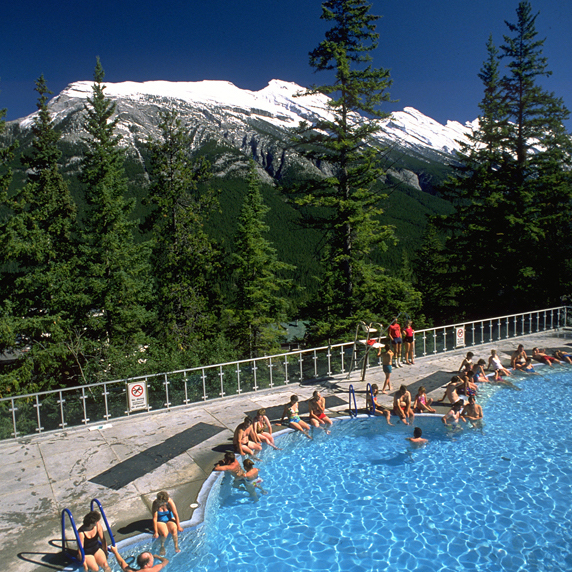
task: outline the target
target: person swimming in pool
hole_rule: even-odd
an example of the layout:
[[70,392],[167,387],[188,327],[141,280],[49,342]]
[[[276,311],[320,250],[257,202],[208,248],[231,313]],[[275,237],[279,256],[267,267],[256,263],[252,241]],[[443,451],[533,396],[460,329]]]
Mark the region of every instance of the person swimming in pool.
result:
[[474,426],[481,426],[483,417],[483,411],[481,406],[477,403],[474,395],[469,396],[468,402],[463,408],[460,415],[463,420],[468,421]]
[[442,421],[444,425],[457,427],[460,419],[461,420],[466,423],[466,418],[461,417],[460,413],[463,408],[463,402],[464,401],[460,400],[453,404],[450,410],[446,415],[442,417]]
[[[138,555],[137,560],[137,564],[138,568],[133,568],[129,565],[127,563],[120,554],[115,546],[111,546],[110,550],[114,555],[121,569],[125,572],[137,572],[140,570],[144,570],[147,572],[158,572],[164,568],[169,562],[169,560],[159,555],[154,555],[149,552],[144,552]],[[158,564],[154,563],[155,559],[159,560]]]
[[419,427],[414,427],[413,437],[409,437],[405,439],[409,440],[412,443],[419,445],[427,444],[428,440],[424,438],[422,438],[422,429]]
[[285,404],[281,418],[278,425],[281,425],[284,419],[288,417],[288,425],[292,428],[304,434],[307,438],[312,439],[312,437],[309,433],[310,426],[306,422],[302,421],[299,415],[298,403],[298,399],[297,395],[292,395],[289,402]]

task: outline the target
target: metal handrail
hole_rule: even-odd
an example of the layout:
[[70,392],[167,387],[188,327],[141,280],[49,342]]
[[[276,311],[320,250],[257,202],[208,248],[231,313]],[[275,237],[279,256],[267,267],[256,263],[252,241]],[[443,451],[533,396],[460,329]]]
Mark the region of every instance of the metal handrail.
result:
[[[358,412],[357,407],[356,396],[354,388],[352,384],[350,384],[349,387],[349,397],[348,401],[349,409],[349,413],[351,417],[357,417]],[[353,398],[353,402],[354,408],[352,412],[352,397]]]
[[[79,537],[79,533],[74,520],[72,514],[70,510],[64,507],[61,514],[62,538],[62,553],[83,564],[85,560],[85,554],[84,549]],[[81,556],[81,560],[71,553],[73,551],[66,551],[65,524],[65,517],[66,513],[68,515],[73,529],[78,547],[78,551]]]
[[[287,352],[275,355],[241,360],[109,381],[92,383],[71,388],[51,390],[0,399],[0,435],[0,439],[63,429],[67,427],[101,423],[112,419],[137,414],[127,410],[126,384],[144,380],[151,386],[151,402],[145,410],[168,410],[198,402],[238,395],[310,380],[355,372],[350,352],[356,351],[353,341],[331,345]],[[571,313],[566,305],[546,309],[424,329],[416,332],[414,346],[415,357],[420,357],[450,351],[457,348],[456,337],[460,330],[464,335],[464,346],[468,347],[545,331],[555,330],[567,325]],[[367,367],[381,366],[381,359],[372,356],[363,364]]]
[[91,500],[90,506],[90,510],[93,511],[94,509],[94,505],[95,503],[98,507],[103,519],[106,526],[107,531],[110,537],[111,545],[115,547],[115,539],[108,521],[104,510],[100,501],[96,498]]

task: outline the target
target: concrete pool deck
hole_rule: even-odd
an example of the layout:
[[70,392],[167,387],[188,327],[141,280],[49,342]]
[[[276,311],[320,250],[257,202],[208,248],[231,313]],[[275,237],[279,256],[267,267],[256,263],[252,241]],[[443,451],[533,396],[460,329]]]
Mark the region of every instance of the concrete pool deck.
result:
[[[147,413],[110,421],[102,426],[85,426],[0,442],[0,517],[0,532],[4,568],[12,572],[31,572],[63,569],[69,562],[61,556],[61,510],[70,509],[79,525],[93,497],[101,501],[117,541],[144,532],[152,531],[151,504],[159,490],[167,490],[176,503],[182,521],[190,520],[199,490],[227,449],[231,451],[233,431],[245,416],[263,407],[272,412],[271,421],[279,419],[275,414],[294,392],[301,402],[310,398],[316,388],[325,396],[329,416],[348,416],[348,386],[354,384],[358,410],[364,411],[366,383],[377,383],[382,388],[384,373],[378,367],[369,369],[364,383],[356,371],[349,380],[345,375],[296,384],[195,404],[166,411]],[[534,346],[550,348],[571,348],[572,332],[560,331],[525,336],[418,358],[414,365],[394,369],[391,380],[394,389],[405,383],[414,393],[422,383],[435,400],[443,396],[444,388],[468,351],[472,351],[476,358],[488,359],[491,349],[496,348],[504,365],[509,365],[511,352],[522,342],[528,354]],[[445,404],[437,404],[436,410],[442,414],[448,409]],[[380,402],[390,404],[392,397],[383,395]],[[274,430],[284,429],[272,423]]]

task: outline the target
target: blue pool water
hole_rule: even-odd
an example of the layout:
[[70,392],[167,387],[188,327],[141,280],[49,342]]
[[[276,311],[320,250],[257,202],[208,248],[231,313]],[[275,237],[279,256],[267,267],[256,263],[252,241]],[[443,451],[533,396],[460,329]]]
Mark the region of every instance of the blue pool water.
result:
[[258,572],[353,571],[503,571],[542,572],[572,570],[572,442],[570,432],[572,393],[572,372],[541,372],[545,375],[519,379],[520,391],[495,387],[481,388],[480,399],[486,416],[483,430],[466,427],[460,432],[446,431],[439,418],[418,416],[414,424],[421,427],[430,444],[416,450],[405,439],[413,430],[401,424],[389,428],[383,418],[349,420],[335,423],[330,437],[319,431],[314,442],[292,432],[280,438],[281,451],[264,450],[259,468],[268,494],[255,504],[244,493],[216,485],[211,493],[205,525],[181,535],[182,554],[174,555],[168,541],[169,572],[233,572],[251,569]]

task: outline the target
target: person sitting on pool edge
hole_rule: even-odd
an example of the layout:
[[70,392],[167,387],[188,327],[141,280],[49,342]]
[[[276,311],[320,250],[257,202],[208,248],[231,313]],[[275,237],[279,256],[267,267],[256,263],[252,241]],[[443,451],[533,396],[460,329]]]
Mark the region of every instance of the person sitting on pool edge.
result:
[[428,442],[428,440],[424,438],[422,438],[422,429],[419,427],[414,427],[413,437],[409,437],[405,439],[409,440],[412,443],[420,445]]
[[246,416],[243,422],[238,425],[235,430],[233,441],[235,453],[243,456],[250,455],[254,455],[256,451],[262,451],[262,446],[260,440],[253,429],[253,424],[252,419],[248,416]]
[[289,402],[285,404],[281,418],[278,425],[282,424],[284,418],[288,417],[288,425],[292,428],[303,433],[307,438],[312,439],[312,437],[308,431],[310,428],[306,422],[302,421],[299,415],[298,404],[298,399],[297,395],[292,395]]
[[[140,570],[144,570],[147,572],[158,572],[164,568],[169,562],[169,560],[159,555],[154,555],[149,552],[143,552],[137,556],[137,564],[138,568],[133,568],[127,564],[114,545],[109,548],[114,555],[119,565],[124,572],[137,572]],[[158,564],[154,564],[155,558],[160,561]]]
[[174,502],[166,491],[160,491],[157,495],[152,507],[153,518],[154,538],[160,538],[161,545],[159,553],[165,555],[165,541],[170,533],[174,543],[175,552],[180,552],[178,544],[178,532],[183,532],[176,507]]
[[313,397],[308,401],[309,409],[309,419],[311,424],[315,427],[324,429],[327,434],[331,434],[329,428],[331,428],[333,421],[325,414],[325,398],[321,396],[320,392],[317,390],[313,392]]
[[394,394],[393,405],[393,411],[400,419],[405,424],[409,424],[407,419],[410,418],[412,422],[414,418],[414,413],[412,407],[412,400],[410,392],[407,389],[407,385],[401,385],[399,390]]
[[547,355],[544,350],[538,349],[536,346],[532,351],[532,358],[553,368],[553,362],[560,363],[558,359],[552,356]]
[[107,547],[106,540],[100,520],[101,516],[99,512],[95,511],[91,511],[84,516],[83,523],[78,529],[78,537],[84,552],[84,556],[83,567],[86,572],[89,569],[95,572],[99,571],[100,567],[106,572],[112,572],[108,564],[106,555],[107,553]]
[[415,399],[413,408],[415,413],[436,413],[436,410],[431,407],[433,400],[427,397],[426,390],[424,386],[420,386],[417,394]]
[[[366,390],[366,410],[373,410],[374,415],[378,412],[384,416],[385,416],[388,425],[392,425],[391,420],[390,408],[378,403],[377,398],[379,391],[378,384],[371,384],[371,394]],[[373,408],[371,400],[373,394]]]

